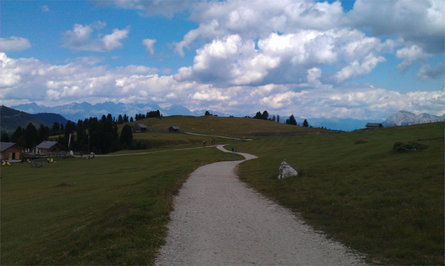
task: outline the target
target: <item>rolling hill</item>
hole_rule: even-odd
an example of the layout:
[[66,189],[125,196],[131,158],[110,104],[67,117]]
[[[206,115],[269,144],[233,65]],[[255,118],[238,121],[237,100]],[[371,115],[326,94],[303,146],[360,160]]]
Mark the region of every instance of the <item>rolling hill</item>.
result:
[[18,126],[25,127],[30,123],[33,123],[37,128],[41,124],[48,126],[52,126],[54,122],[62,123],[64,124],[68,121],[64,117],[58,114],[49,113],[31,114],[13,109],[2,105],[0,108],[1,126],[1,130],[10,133],[14,132]]
[[267,120],[253,119],[249,118],[229,117],[203,116],[198,117],[194,116],[171,116],[160,118],[162,119],[153,118],[141,120],[133,123],[141,123],[148,126],[148,132],[166,132],[170,126],[178,126],[182,132],[190,132],[202,134],[241,138],[260,138],[268,136],[296,136],[332,133],[333,131],[315,128],[308,128],[283,124]]

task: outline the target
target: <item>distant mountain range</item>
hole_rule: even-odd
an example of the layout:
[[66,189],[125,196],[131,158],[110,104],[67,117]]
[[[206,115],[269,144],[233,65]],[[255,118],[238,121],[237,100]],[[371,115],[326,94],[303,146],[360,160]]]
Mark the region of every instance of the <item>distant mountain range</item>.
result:
[[413,113],[405,111],[400,111],[386,119],[383,123],[384,127],[392,126],[400,126],[417,124],[428,123],[434,122],[445,121],[445,115],[441,116],[429,115],[431,114],[424,113],[417,115]]
[[[155,103],[141,104],[134,104],[128,105],[121,103],[108,102],[93,104],[84,102],[80,103],[73,103],[65,105],[51,107],[40,105],[34,103],[12,106],[15,108],[30,113],[47,112],[60,114],[72,121],[76,121],[80,119],[84,119],[90,117],[100,117],[105,114],[111,113],[115,118],[120,114],[126,114],[130,116],[133,116],[138,113],[145,113],[152,110],[160,110],[164,116],[173,115],[189,115],[200,116],[204,114],[206,110],[191,111],[183,106],[177,105],[166,108],[162,108]],[[331,129],[349,131],[360,128],[364,128],[367,122],[379,122],[381,121],[376,121],[349,119],[344,119],[334,118],[330,119],[322,118],[308,118],[309,124],[315,127],[325,127]],[[221,116],[230,116],[226,114],[209,110],[209,112]],[[297,122],[302,125],[304,118],[297,118]],[[289,117],[281,116],[281,122],[283,122]]]
[[38,105],[34,103],[17,105],[12,107],[29,113],[40,113],[44,112],[60,114],[72,121],[82,120],[89,117],[100,117],[109,113],[116,117],[120,114],[124,115],[133,116],[136,114],[141,113],[145,114],[146,112],[154,110],[160,110],[163,115],[204,115],[205,110],[193,112],[183,106],[177,105],[166,108],[162,108],[155,103],[143,104],[129,104],[129,105],[121,103],[108,102],[93,104],[84,102],[80,103],[74,103],[51,107],[42,105]]
[[[82,102],[50,107],[33,103],[13,106],[13,108],[32,114],[40,113],[52,113],[59,114],[68,119],[75,122],[80,119],[82,120],[89,117],[100,117],[109,113],[116,117],[120,114],[126,114],[130,116],[140,113],[144,114],[149,111],[156,110],[160,110],[164,116],[175,115],[187,115],[200,116],[204,114],[206,110],[191,111],[183,106],[177,105],[166,108],[161,108],[157,103],[135,104],[129,104],[108,102],[93,104]],[[344,118],[308,118],[309,125],[316,127],[324,127],[330,129],[348,131],[365,128],[367,122],[383,122],[380,120],[364,120]],[[384,126],[397,126],[440,121],[444,121],[445,116],[438,116],[427,114],[416,115],[406,111],[400,111],[387,119],[383,123]],[[230,115],[209,110],[213,114],[221,116],[227,116]],[[296,117],[298,123],[302,124],[304,118],[300,118]],[[281,116],[281,121],[283,124],[287,117]],[[35,117],[39,118],[39,114]]]
[[38,128],[42,124],[46,126],[51,127],[56,121],[60,124],[66,124],[67,120],[62,116],[58,114],[50,113],[44,113],[30,114],[26,112],[16,110],[2,105],[0,107],[1,127],[1,131],[4,131],[10,133],[14,132],[18,126],[25,127],[30,123],[32,123]]

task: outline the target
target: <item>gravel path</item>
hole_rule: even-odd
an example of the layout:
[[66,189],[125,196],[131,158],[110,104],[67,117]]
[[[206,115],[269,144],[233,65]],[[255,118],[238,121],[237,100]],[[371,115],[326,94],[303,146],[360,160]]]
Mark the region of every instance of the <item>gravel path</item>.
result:
[[[288,210],[263,197],[249,188],[236,177],[235,170],[238,164],[244,161],[230,161],[214,163],[201,167],[194,171],[175,198],[175,209],[171,214],[171,220],[168,225],[169,231],[165,245],[161,248],[160,253],[156,261],[156,265],[244,265],[248,264],[271,265],[354,265],[363,264],[362,260],[352,253],[339,243],[328,240],[322,235],[315,232]],[[248,160],[256,157],[249,154],[240,153]],[[219,145],[218,148],[227,152]]]

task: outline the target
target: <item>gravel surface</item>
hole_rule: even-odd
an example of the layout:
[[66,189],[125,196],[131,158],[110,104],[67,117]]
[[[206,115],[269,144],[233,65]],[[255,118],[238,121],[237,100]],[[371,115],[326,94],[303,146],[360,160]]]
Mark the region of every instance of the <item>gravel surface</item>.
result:
[[[364,264],[362,260],[339,243],[329,240],[306,225],[294,214],[288,210],[265,198],[248,187],[237,178],[235,171],[237,165],[244,161],[230,161],[210,164],[199,168],[192,173],[174,200],[175,209],[171,214],[171,220],[168,225],[169,233],[156,261],[156,265],[244,265],[248,264],[271,265],[355,265]],[[249,154],[240,153],[248,159],[257,158]],[[222,146],[217,147],[222,150]]]

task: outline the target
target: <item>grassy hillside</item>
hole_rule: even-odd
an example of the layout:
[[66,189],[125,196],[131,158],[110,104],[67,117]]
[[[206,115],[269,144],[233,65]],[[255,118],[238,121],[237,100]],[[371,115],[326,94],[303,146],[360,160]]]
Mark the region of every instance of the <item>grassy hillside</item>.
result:
[[206,145],[210,145],[214,140],[216,145],[217,144],[227,143],[227,140],[205,136],[198,136],[179,133],[155,132],[148,132],[144,133],[137,133],[133,135],[134,140],[144,143],[148,148],[171,147],[180,145],[183,146],[202,146],[203,141],[205,141]]
[[137,121],[137,123],[142,123],[148,126],[148,131],[167,131],[169,127],[174,125],[179,127],[181,131],[205,134],[235,137],[242,138],[257,138],[266,136],[289,135],[297,136],[297,135],[320,134],[330,131],[319,129],[312,129],[287,125],[265,120],[252,119],[248,118],[228,117],[202,116],[203,117],[187,116],[170,116],[160,119],[154,118]]
[[1,244],[1,262],[5,265],[17,264],[21,265],[38,264],[98,264],[105,265],[128,264],[149,264],[153,262],[155,253],[164,240],[169,213],[172,208],[172,197],[178,190],[191,172],[199,166],[215,161],[241,159],[236,155],[223,153],[213,148],[206,149],[155,153],[155,154],[100,158],[92,160],[73,159],[59,160],[53,164],[44,163],[43,168],[32,168],[29,163],[15,164],[10,167],[2,167],[1,186]]
[[10,133],[14,132],[18,126],[25,127],[30,123],[32,123],[37,127],[42,124],[49,126],[49,124],[38,118],[37,118],[30,114],[13,109],[2,105],[0,108],[0,112],[1,130]]
[[58,114],[49,113],[31,114],[13,109],[2,105],[0,108],[0,114],[1,130],[10,133],[10,134],[14,132],[18,126],[25,128],[29,123],[33,123],[36,128],[38,128],[40,124],[50,127],[52,126],[54,122],[57,122],[65,124],[67,121],[64,117]]
[[[261,156],[256,160],[248,161],[240,166],[239,172],[241,179],[262,193],[284,205],[300,213],[305,220],[316,228],[322,230],[332,237],[366,254],[370,262],[380,261],[385,264],[444,264],[444,123],[435,123],[412,126],[388,128],[372,131],[363,131],[331,135],[284,138],[270,138],[239,144],[239,150]],[[278,168],[283,159],[298,170],[300,177],[277,181]],[[398,152],[393,150],[395,142],[415,142],[426,150]]]

